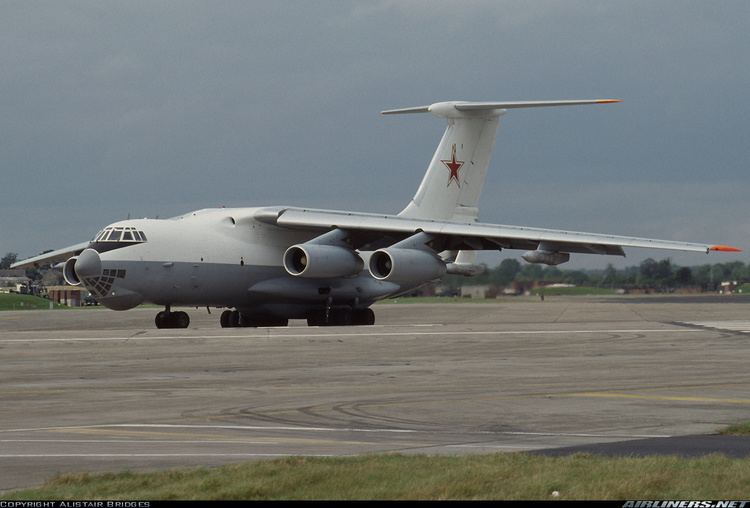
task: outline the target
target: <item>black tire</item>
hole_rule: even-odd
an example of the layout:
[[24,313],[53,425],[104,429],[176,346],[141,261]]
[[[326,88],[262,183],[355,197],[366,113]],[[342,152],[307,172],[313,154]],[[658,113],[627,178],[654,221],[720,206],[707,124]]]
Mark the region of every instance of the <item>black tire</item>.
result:
[[375,321],[375,316],[373,310],[369,308],[364,309],[357,309],[353,311],[352,324],[356,326],[365,326],[374,325]]
[[230,322],[232,311],[230,310],[224,310],[220,316],[220,325],[222,328],[229,327],[231,326]]
[[307,318],[307,322],[308,326],[325,326],[325,311],[314,311],[309,314]]
[[241,319],[241,315],[239,311],[235,310],[231,312],[229,318],[229,326],[232,327],[236,327],[240,326]]
[[167,314],[165,311],[161,311],[156,315],[155,320],[155,324],[158,329],[167,328],[168,326],[168,322],[166,318]]
[[288,319],[284,318],[268,317],[258,321],[257,326],[264,327],[284,327],[288,326]]
[[331,311],[329,315],[329,319],[328,326],[349,326],[353,324],[353,314],[352,310],[348,309],[337,309]]
[[175,328],[188,328],[190,321],[189,315],[182,311],[178,311],[180,312],[173,313],[172,319]]

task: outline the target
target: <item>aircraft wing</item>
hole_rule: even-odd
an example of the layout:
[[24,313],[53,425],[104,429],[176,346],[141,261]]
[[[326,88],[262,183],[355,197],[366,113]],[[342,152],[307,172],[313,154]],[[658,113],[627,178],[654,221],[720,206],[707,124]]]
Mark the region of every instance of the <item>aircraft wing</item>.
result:
[[28,268],[53,265],[65,261],[72,256],[77,255],[90,245],[88,241],[45,253],[34,257],[19,261],[11,265],[11,269],[24,268]]
[[624,247],[644,248],[699,252],[721,251],[738,252],[737,248],[729,246],[611,235],[474,222],[470,223],[424,219],[412,219],[389,215],[294,208],[286,208],[255,214],[257,219],[287,228],[318,230],[322,232],[337,228],[351,232],[355,240],[355,247],[361,250],[368,250],[383,247],[381,240],[385,236],[390,244],[393,239],[400,240],[419,232],[424,232],[436,239],[436,250],[487,250],[510,249],[535,250],[543,244],[544,249],[562,252],[583,253],[624,256]]

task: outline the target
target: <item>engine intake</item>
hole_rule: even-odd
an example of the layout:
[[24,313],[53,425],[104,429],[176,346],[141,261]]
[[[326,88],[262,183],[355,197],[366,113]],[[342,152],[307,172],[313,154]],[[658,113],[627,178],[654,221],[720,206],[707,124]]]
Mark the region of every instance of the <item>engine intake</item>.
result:
[[402,284],[426,282],[440,277],[446,273],[446,264],[435,255],[427,251],[418,249],[387,248],[375,251],[371,256],[369,262],[369,270],[374,279]]
[[324,278],[349,276],[357,274],[362,271],[364,264],[358,254],[349,248],[331,245],[311,244],[297,244],[288,248],[284,255],[283,266],[290,275],[309,278]]
[[63,267],[63,276],[66,283],[73,286],[76,286],[82,284],[76,273],[75,268],[75,264],[78,259],[78,256],[73,256],[66,261]]

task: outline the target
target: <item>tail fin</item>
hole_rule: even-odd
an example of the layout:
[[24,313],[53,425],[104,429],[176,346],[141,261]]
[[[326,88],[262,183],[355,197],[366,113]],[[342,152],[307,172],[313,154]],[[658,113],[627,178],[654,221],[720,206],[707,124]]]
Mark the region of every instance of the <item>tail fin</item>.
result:
[[478,218],[478,204],[495,141],[499,119],[508,109],[555,106],[611,103],[619,100],[580,100],[513,102],[472,102],[456,101],[436,103],[431,105],[382,111],[383,115],[429,112],[436,116],[447,119],[448,125],[415,195],[399,216],[413,218],[450,219],[472,222]]

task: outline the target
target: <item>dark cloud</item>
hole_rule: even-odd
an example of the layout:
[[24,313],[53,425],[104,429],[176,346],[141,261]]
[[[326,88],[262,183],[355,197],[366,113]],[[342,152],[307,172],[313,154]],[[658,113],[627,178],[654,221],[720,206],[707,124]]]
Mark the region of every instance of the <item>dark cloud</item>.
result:
[[[505,116],[482,203],[483,220],[695,241],[720,241],[744,246],[746,235],[743,190],[748,184],[747,102],[742,100],[750,82],[748,65],[750,4],[739,0],[717,3],[677,1],[395,2],[77,2],[7,2],[0,18],[0,169],[4,191],[0,207],[0,251],[18,250],[23,256],[80,241],[108,222],[128,216],[168,216],[207,206],[247,206],[278,203],[396,212],[412,195],[442,131],[441,121],[431,117],[378,117],[378,110],[453,99],[504,100],[616,97],[626,101],[614,106],[514,112]],[[681,257],[685,263],[701,263],[705,258]],[[585,257],[585,265],[609,262]]]

